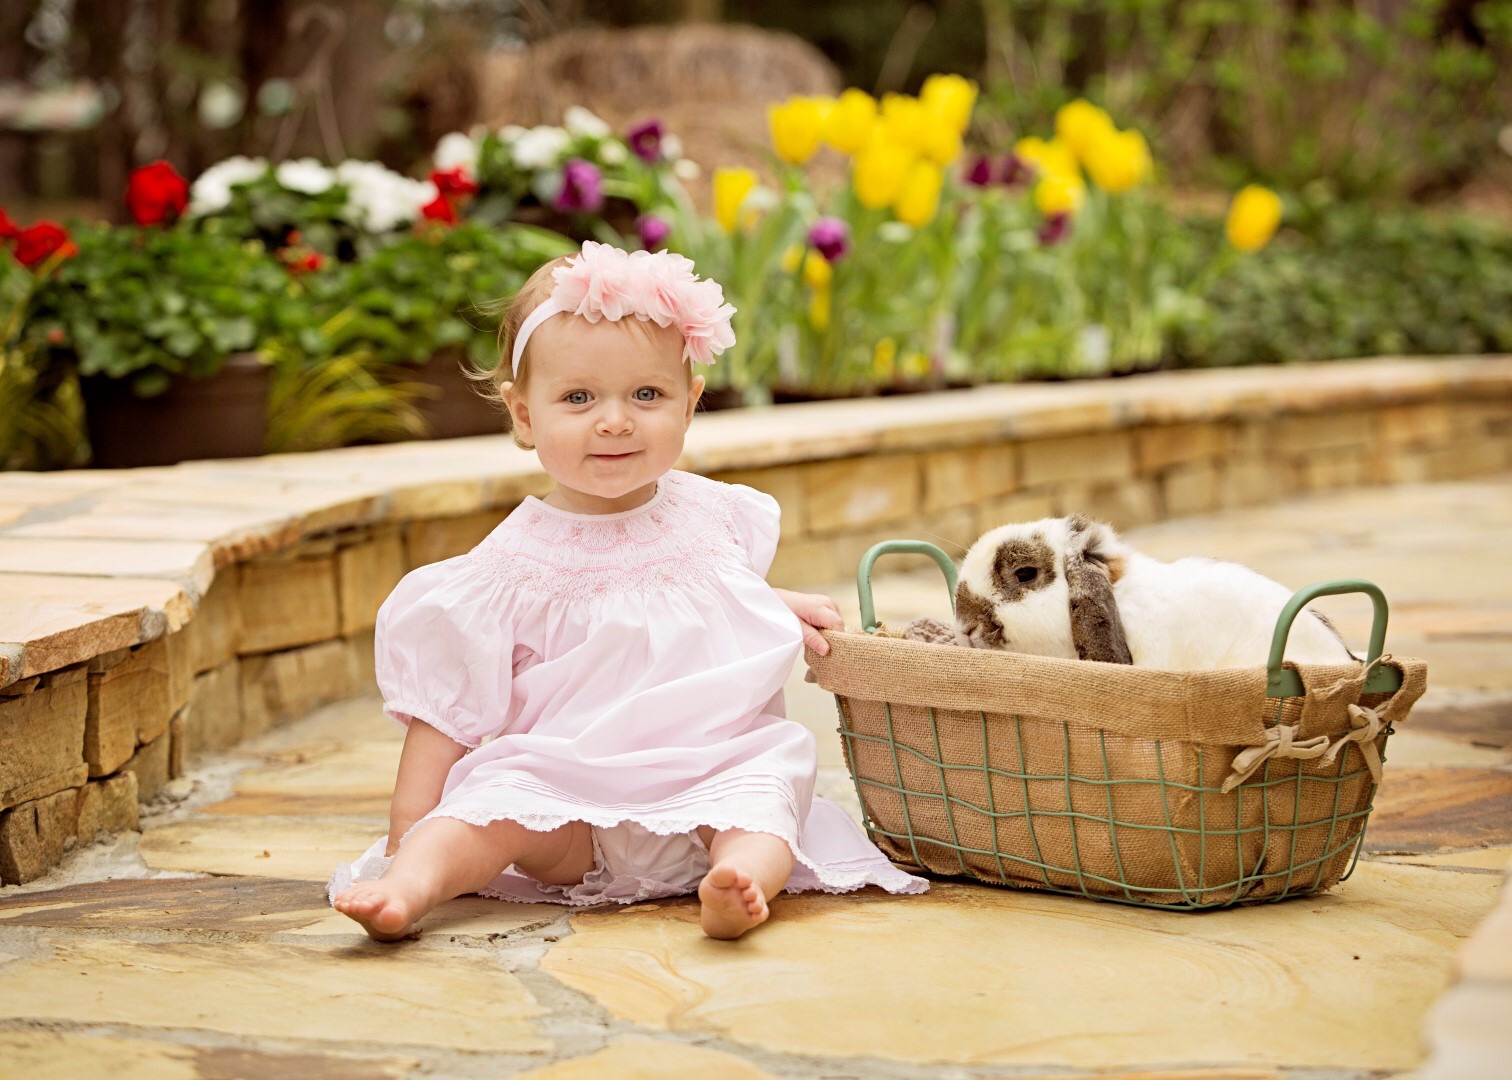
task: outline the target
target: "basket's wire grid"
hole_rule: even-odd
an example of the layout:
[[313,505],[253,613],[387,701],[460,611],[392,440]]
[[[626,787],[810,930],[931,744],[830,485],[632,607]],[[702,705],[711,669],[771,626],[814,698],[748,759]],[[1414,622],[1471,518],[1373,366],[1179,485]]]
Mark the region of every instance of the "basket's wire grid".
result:
[[[870,837],[893,859],[931,873],[1146,906],[1197,910],[1312,893],[1349,877],[1358,859],[1378,777],[1366,754],[1380,754],[1393,728],[1385,722],[1369,737],[1305,755],[1269,758],[1253,775],[1234,780],[1236,749],[1174,739],[1134,738],[1047,716],[1001,711],[947,709],[837,693],[843,746]],[[1297,593],[1279,620],[1267,675],[1267,697],[1276,701],[1267,726],[1278,730],[1298,720],[1305,692],[1297,672],[1282,665],[1286,636],[1297,613],[1316,596],[1365,591],[1376,605],[1370,650],[1358,704],[1368,710],[1384,704],[1401,685],[1401,670],[1378,661],[1384,641],[1387,605],[1378,588],[1364,581],[1322,583]],[[868,551],[858,572],[864,630],[877,633],[870,584],[871,567],[879,555],[904,550],[934,557],[954,594],[954,568],[945,552],[919,541],[889,541]]]

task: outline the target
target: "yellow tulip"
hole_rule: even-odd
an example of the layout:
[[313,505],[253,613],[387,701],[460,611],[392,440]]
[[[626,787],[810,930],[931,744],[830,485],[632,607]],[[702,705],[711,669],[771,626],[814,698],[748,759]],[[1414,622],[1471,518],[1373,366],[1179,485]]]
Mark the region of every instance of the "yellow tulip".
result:
[[1111,193],[1124,192],[1144,180],[1152,167],[1148,144],[1137,130],[1108,132],[1096,137],[1089,143],[1087,155],[1084,159],[1089,175],[1100,188]]
[[831,297],[828,289],[815,290],[811,298],[808,311],[810,324],[817,331],[821,333],[827,330],[830,324],[831,310]]
[[866,208],[877,209],[890,206],[898,196],[914,158],[912,151],[877,136],[854,158],[853,183],[857,198]]
[[880,116],[882,132],[889,141],[912,150],[918,150],[922,148],[931,119],[921,102],[916,98],[905,95],[889,93],[882,98]]
[[962,142],[960,134],[943,123],[938,123],[925,128],[922,150],[923,155],[931,161],[941,166],[948,165],[961,154]]
[[870,94],[856,88],[848,88],[841,93],[827,119],[824,131],[824,139],[832,148],[849,155],[855,155],[863,149],[871,138],[878,119],[878,104]]
[[1086,164],[1097,140],[1113,133],[1116,129],[1109,115],[1103,110],[1090,102],[1079,98],[1057,109],[1055,120],[1056,137],[1070,148],[1079,160]]
[[905,374],[917,379],[925,378],[931,373],[932,367],[929,357],[924,352],[912,352],[905,358],[903,366]]
[[1239,250],[1248,253],[1256,252],[1268,243],[1276,231],[1282,218],[1283,208],[1281,200],[1274,192],[1257,185],[1248,185],[1234,196],[1226,221],[1225,230],[1228,240]]
[[1050,174],[1043,177],[1034,188],[1034,199],[1036,207],[1047,216],[1064,213],[1074,213],[1080,209],[1085,198],[1085,184],[1079,177],[1065,174]]
[[825,290],[829,288],[833,277],[833,271],[830,263],[816,250],[810,249],[803,261],[803,277],[806,284],[816,290]]
[[873,374],[880,380],[891,380],[893,376],[897,347],[896,342],[890,337],[884,337],[878,341],[874,347],[873,358]]
[[931,162],[921,160],[914,163],[909,172],[894,204],[894,213],[899,220],[916,228],[922,228],[932,220],[938,208],[944,172]]
[[965,132],[969,125],[978,90],[974,82],[956,74],[933,74],[926,78],[920,96],[927,111],[944,122],[958,135]]
[[834,105],[832,98],[793,96],[780,105],[774,104],[768,106],[768,117],[774,149],[783,160],[792,164],[802,164],[811,158],[818,149],[828,116]]
[[742,204],[758,183],[756,175],[750,168],[715,168],[712,178],[714,209],[716,219],[721,228],[728,233],[734,233],[739,219],[739,212]]
[[1030,163],[1041,176],[1055,175],[1078,176],[1080,172],[1075,154],[1068,145],[1059,139],[1047,141],[1035,136],[1020,139],[1014,146],[1014,152],[1020,159]]

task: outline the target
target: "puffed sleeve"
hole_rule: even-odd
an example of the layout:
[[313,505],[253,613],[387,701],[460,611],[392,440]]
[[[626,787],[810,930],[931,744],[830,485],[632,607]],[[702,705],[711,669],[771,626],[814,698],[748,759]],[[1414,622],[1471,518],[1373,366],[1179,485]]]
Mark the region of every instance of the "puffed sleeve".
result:
[[745,552],[752,567],[758,574],[765,576],[776,554],[780,531],[780,506],[772,496],[743,485],[729,484],[732,515],[737,541]]
[[407,728],[411,718],[420,719],[470,749],[506,727],[510,706],[515,646],[508,591],[465,556],[420,567],[405,576],[381,606],[375,627],[375,667],[386,715]]

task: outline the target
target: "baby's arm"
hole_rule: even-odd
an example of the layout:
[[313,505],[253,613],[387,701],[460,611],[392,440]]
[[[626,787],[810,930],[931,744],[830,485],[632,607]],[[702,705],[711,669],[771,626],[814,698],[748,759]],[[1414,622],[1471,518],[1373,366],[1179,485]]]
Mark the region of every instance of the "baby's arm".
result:
[[409,724],[398,770],[391,805],[389,833],[385,855],[392,856],[398,849],[400,840],[413,825],[438,805],[449,770],[466,753],[466,748],[423,721],[414,718]]
[[774,588],[774,592],[790,608],[800,621],[806,645],[819,655],[826,655],[829,650],[828,644],[816,629],[843,629],[844,623],[834,599],[821,594],[805,594]]

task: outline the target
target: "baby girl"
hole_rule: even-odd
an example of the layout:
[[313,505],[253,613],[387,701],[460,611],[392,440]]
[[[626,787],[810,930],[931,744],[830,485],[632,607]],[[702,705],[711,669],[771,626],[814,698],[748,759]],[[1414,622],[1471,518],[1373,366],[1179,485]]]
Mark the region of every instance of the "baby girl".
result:
[[813,735],[783,715],[782,689],[806,638],[819,653],[828,649],[818,629],[843,625],[830,598],[775,590],[763,580],[779,539],[779,509],[772,497],[673,469],[705,381],[692,370],[735,342],[720,284],[695,277],[691,261],[670,253],[627,252],[587,241],[579,254],[550,262],[532,276],[504,314],[500,390],[520,446],[534,449],[556,487],[541,500],[530,496],[474,551],[407,574],[382,607],[376,629],[377,675],[388,715],[407,727],[386,837],[331,880],[332,904],[380,941],[399,940],[436,905],[462,894],[576,905],[624,903],[698,892],[704,932],[734,939],[769,918],[769,901],[781,890],[843,892],[873,884],[895,893],[922,893],[927,883],[891,865],[840,807],[813,794],[817,761]]

